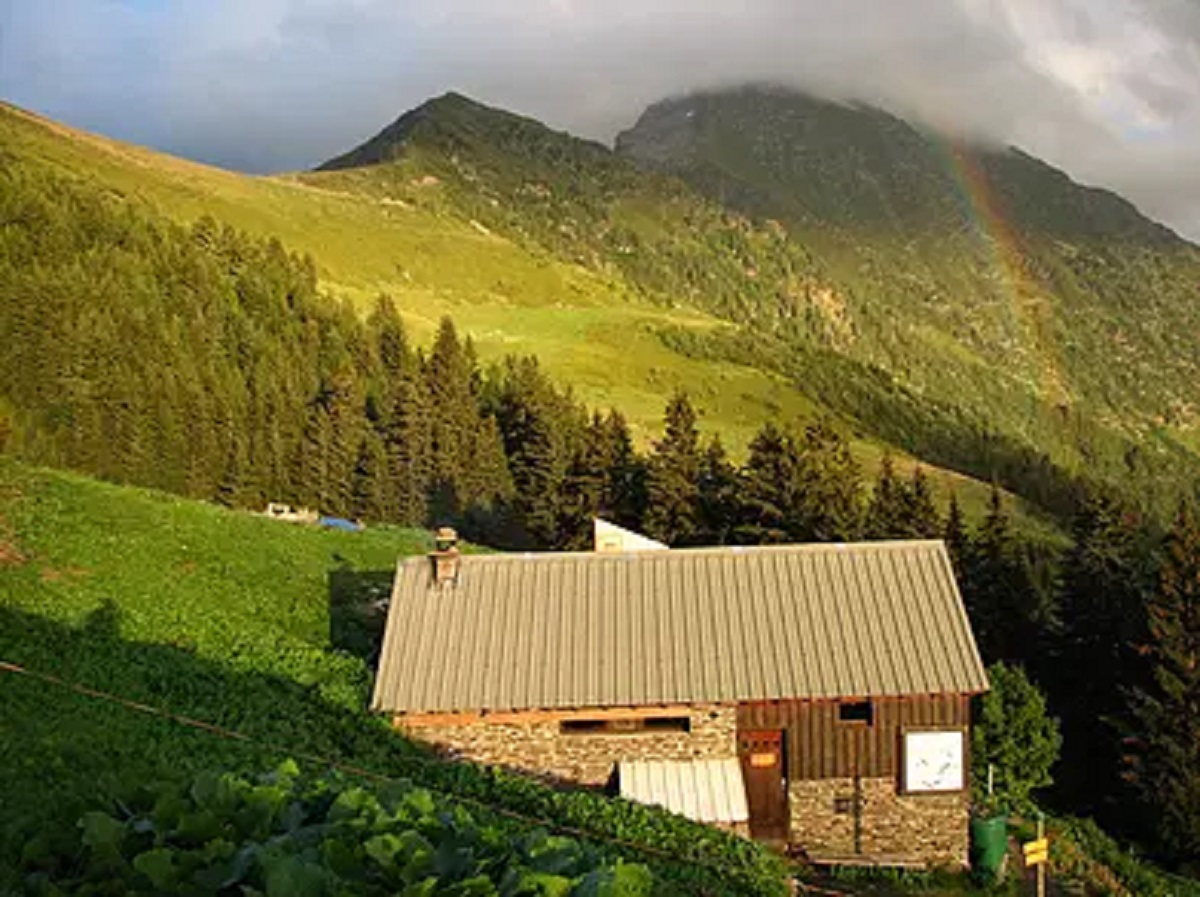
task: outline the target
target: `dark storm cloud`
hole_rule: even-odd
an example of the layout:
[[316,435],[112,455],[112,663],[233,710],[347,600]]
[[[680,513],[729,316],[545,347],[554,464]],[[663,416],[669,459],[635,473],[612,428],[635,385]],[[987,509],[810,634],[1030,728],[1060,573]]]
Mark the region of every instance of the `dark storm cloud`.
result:
[[583,135],[609,140],[648,104],[669,94],[751,80],[780,81],[832,96],[867,100],[955,131],[1022,146],[1090,182],[1108,184],[1194,237],[1200,235],[1200,10],[1189,0],[747,0],[506,0],[209,0],[204,4],[157,0],[0,0],[0,95],[71,123],[230,167],[264,171],[310,166],[354,144],[431,95],[454,89]]

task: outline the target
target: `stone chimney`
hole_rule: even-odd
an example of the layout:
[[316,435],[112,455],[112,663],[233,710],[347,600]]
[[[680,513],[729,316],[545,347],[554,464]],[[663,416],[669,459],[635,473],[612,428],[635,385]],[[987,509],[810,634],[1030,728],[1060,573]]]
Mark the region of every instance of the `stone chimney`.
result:
[[455,530],[449,527],[442,527],[437,530],[435,537],[435,549],[430,555],[432,578],[432,586],[439,588],[451,587],[457,582],[460,565],[460,555],[457,545],[458,538]]

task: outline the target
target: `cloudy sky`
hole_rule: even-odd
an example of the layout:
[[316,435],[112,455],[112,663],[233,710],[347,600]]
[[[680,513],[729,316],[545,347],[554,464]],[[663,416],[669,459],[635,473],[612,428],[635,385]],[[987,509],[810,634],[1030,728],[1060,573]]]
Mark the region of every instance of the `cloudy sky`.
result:
[[309,167],[362,140],[423,99],[452,89],[541,119],[554,126],[608,141],[651,101],[690,89],[750,80],[782,81],[832,96],[863,99],[955,131],[1016,144],[1068,170],[1078,179],[1116,188],[1155,216],[1200,240],[1200,0],[0,0],[0,97],[84,128],[228,167],[258,172]]

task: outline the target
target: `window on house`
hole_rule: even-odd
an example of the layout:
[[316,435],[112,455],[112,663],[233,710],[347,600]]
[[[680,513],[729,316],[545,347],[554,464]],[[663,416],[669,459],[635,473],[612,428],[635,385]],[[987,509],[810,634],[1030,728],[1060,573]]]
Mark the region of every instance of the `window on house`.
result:
[[690,732],[691,720],[687,717],[650,717],[642,720],[644,731],[661,732]]
[[671,732],[690,732],[690,717],[651,717],[641,718],[631,717],[629,718],[595,719],[576,719],[562,720],[559,727],[561,734],[568,735],[601,734],[653,734]]
[[573,719],[575,720],[563,720],[560,724],[560,732],[564,734],[591,734],[604,731],[607,722],[603,720]]
[[838,715],[839,722],[868,725],[873,725],[873,706],[871,701],[862,701],[860,702],[847,702],[839,704]]

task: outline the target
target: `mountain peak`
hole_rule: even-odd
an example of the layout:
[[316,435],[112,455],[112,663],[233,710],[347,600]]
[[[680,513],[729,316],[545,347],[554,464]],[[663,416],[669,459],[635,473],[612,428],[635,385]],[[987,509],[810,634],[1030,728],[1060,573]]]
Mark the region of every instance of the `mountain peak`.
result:
[[320,165],[317,170],[326,171],[362,167],[387,163],[402,158],[407,148],[415,143],[432,144],[444,149],[458,149],[461,145],[514,128],[549,130],[540,123],[485,104],[458,92],[449,91],[430,99],[405,113],[373,137],[357,147]]
[[1109,191],[1078,185],[1064,173],[1019,150],[953,140],[862,102],[840,102],[775,85],[747,85],[677,97],[650,106],[631,129],[618,136],[617,150],[640,165],[682,177],[696,189],[752,215],[765,215],[803,224],[876,233],[882,228],[901,235],[974,226],[970,219],[982,215],[998,216],[1018,231],[1072,239],[1117,238],[1158,245],[1178,243],[1178,237],[1167,228],[1142,216],[1132,204]]

